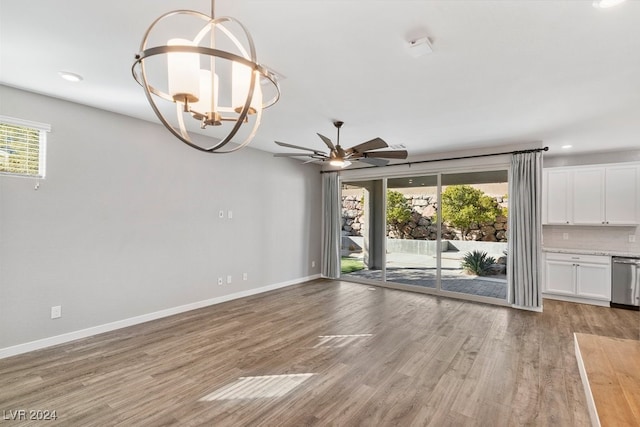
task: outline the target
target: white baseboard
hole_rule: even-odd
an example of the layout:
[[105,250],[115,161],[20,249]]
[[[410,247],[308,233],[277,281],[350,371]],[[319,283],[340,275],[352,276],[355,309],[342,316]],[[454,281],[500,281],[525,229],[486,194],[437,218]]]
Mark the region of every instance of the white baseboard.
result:
[[547,293],[542,293],[542,297],[547,299],[551,299],[570,302],[594,305],[606,307],[610,307],[610,303],[609,301],[593,299],[579,297],[560,295],[553,294]]
[[0,359],[9,357],[48,347],[107,332],[189,311],[200,308],[213,305],[278,289],[299,284],[308,281],[320,278],[319,274],[314,275],[274,284],[258,288],[238,292],[226,295],[158,311],[138,316],[67,333],[0,349]]
[[511,307],[515,309],[525,310],[529,311],[538,312],[543,312],[543,306],[537,307],[522,306],[520,305],[512,304]]

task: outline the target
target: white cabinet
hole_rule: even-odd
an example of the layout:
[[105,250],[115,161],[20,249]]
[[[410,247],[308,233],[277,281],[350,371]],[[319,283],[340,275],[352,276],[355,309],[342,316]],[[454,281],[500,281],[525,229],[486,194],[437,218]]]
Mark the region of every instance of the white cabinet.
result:
[[605,182],[605,168],[589,168],[587,169],[577,169],[572,172],[573,179],[572,208],[573,215],[572,224],[592,225],[605,224],[604,188]]
[[571,220],[570,201],[569,197],[571,190],[570,184],[571,172],[567,170],[559,170],[551,169],[544,171],[543,194],[543,223],[554,224],[570,224]]
[[543,297],[608,306],[611,299],[611,270],[610,257],[603,256],[546,252],[545,257],[544,270]]
[[640,221],[640,166],[636,164],[626,165],[555,168],[544,169],[543,177],[543,224],[576,225],[637,225]]
[[640,166],[628,166],[606,167],[605,196],[605,219],[607,224],[614,225],[635,224],[640,222],[639,201],[640,203]]

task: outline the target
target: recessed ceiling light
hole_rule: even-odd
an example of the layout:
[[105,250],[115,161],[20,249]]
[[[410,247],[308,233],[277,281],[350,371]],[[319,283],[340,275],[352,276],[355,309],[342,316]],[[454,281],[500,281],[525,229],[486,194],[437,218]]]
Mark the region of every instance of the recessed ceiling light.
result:
[[83,78],[81,75],[69,72],[63,71],[57,72],[60,77],[68,81],[73,82],[79,82],[83,80]]
[[616,6],[622,3],[627,0],[596,0],[593,2],[593,6],[597,8],[608,8]]
[[564,145],[560,147],[563,149],[568,149],[572,148],[572,145]]

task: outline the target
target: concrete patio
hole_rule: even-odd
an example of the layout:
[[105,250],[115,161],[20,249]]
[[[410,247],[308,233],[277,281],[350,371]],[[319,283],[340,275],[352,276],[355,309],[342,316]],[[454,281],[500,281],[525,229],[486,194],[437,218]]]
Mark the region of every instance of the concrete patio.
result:
[[[442,290],[505,300],[507,296],[507,283],[505,275],[485,276],[474,276],[465,274],[460,268],[460,259],[463,253],[457,252],[443,252],[441,262],[441,284]],[[386,273],[386,280],[389,282],[436,289],[436,257],[432,255],[411,254],[394,252],[387,254]],[[382,271],[365,269],[341,275],[345,278],[362,278],[372,280],[382,280]],[[362,259],[362,255],[354,252],[349,258]]]

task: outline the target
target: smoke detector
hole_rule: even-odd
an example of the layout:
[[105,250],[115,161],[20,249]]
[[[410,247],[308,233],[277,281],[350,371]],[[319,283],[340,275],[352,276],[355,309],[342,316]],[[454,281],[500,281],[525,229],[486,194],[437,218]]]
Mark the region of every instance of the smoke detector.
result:
[[419,38],[408,40],[408,48],[409,54],[415,58],[417,58],[433,52],[433,49],[430,41],[428,37],[424,36]]

